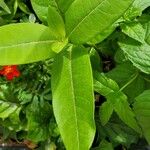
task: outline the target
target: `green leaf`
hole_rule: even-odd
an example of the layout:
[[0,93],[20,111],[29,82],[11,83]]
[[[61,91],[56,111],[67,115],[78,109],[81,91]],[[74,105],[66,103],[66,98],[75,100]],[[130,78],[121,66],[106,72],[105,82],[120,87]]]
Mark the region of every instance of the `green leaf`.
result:
[[113,145],[109,142],[105,141],[107,140],[102,140],[99,147],[91,149],[94,150],[114,150],[113,147]]
[[135,0],[132,6],[133,7],[138,8],[141,12],[141,14],[143,10],[150,6],[150,1],[148,0]]
[[109,78],[108,78],[103,74],[97,73],[99,72],[94,72],[94,90],[104,96],[107,96],[109,93],[119,91],[119,87],[116,82]]
[[143,72],[149,74],[150,74],[150,45],[146,43],[145,43],[141,45],[137,43],[136,42],[129,39],[123,42],[119,42],[119,44],[121,48],[127,56],[129,60],[133,63],[133,65],[139,69]]
[[101,42],[105,39],[114,31],[117,26],[117,24],[115,24],[106,29],[101,33],[99,34],[88,42],[88,43],[93,45],[94,44],[100,43]]
[[56,56],[53,66],[52,77],[52,84],[53,102],[53,106],[54,112],[59,129],[63,140],[67,150],[88,150],[92,143],[94,136],[95,132],[94,111],[94,103],[93,86],[92,73],[89,55],[86,49],[82,47],[76,47],[70,46],[62,52]]
[[141,127],[144,135],[148,142],[150,143],[150,90],[147,90],[145,91],[137,97],[136,96],[136,100],[133,106],[136,116],[137,119],[139,124],[140,124]]
[[113,145],[105,140],[102,140],[100,144],[100,149],[98,150],[113,150]]
[[31,3],[34,10],[37,15],[41,21],[43,21],[46,25],[47,21],[48,9],[49,3],[50,5],[50,0],[31,0]]
[[93,48],[91,48],[90,53],[90,57],[92,68],[94,71],[102,71],[102,61],[97,51]]
[[117,83],[120,87],[124,87],[122,86],[127,85],[123,90],[123,91],[128,97],[128,101],[131,103],[133,103],[135,97],[139,95],[140,93],[144,91],[145,87],[145,82],[142,76],[139,74],[137,69],[129,62],[124,62],[126,63],[123,63],[119,65],[118,65],[113,69],[104,75],[108,76],[107,77],[112,79],[117,82]]
[[125,124],[115,115],[111,118],[111,119],[106,125],[105,127],[104,125],[104,131],[106,132],[106,136],[110,138],[109,139],[111,142],[112,143],[120,144],[125,145],[128,147],[133,143],[136,143],[138,139],[139,134],[132,129],[130,128]]
[[20,23],[18,24],[12,24],[0,27],[0,53],[1,58],[0,61],[0,65],[4,65],[21,64],[29,63],[38,61],[49,58],[51,58],[56,54],[51,50],[53,49],[53,45],[57,42],[55,37],[51,32],[48,27],[42,25],[30,23]]
[[107,95],[107,99],[113,106],[115,111],[121,120],[125,123],[130,127],[139,133],[141,133],[141,130],[138,125],[135,119],[135,116],[131,108],[130,107],[128,102],[127,99],[126,94],[125,96],[122,92],[118,91],[120,92],[116,92],[110,93],[111,94]]
[[51,2],[48,9],[48,23],[49,27],[54,34],[59,38],[61,39],[65,38],[65,27],[63,19],[59,11],[59,9],[57,3],[55,1],[51,1]]
[[27,5],[24,3],[20,1],[18,2],[18,6],[24,13],[29,14],[30,14],[30,11]]
[[130,37],[142,43],[146,42],[145,41],[145,37],[146,33],[143,27],[140,23],[136,22],[130,22],[132,23],[127,23],[122,25],[121,27],[123,32],[129,36]]
[[123,86],[132,78],[133,78],[133,75],[134,77],[137,71],[137,69],[132,65],[133,64],[129,62],[125,62],[123,63],[118,65],[113,69],[107,73],[105,75],[109,78],[110,78],[116,82],[117,82],[118,85],[122,87]]
[[17,110],[18,106],[16,104],[3,101],[0,100],[0,118],[5,119],[9,117],[9,116]]
[[4,1],[5,0],[0,0],[0,7],[4,9],[9,15],[11,12],[10,10]]
[[120,91],[118,86],[116,82],[97,72],[95,72],[94,77],[94,85],[95,91],[102,95],[106,97],[107,101],[109,104],[110,105],[104,103],[104,106],[101,107],[108,107],[109,109],[106,115],[107,116],[102,116],[105,117],[101,119],[103,119],[103,124],[106,124],[108,121],[112,113],[112,109],[114,109],[114,110],[123,122],[124,122],[130,127],[136,131],[140,133],[141,131],[139,127],[136,122],[134,114],[128,103],[126,95],[122,92]]
[[[54,1],[56,1],[57,4],[58,4],[59,9],[62,11],[62,13],[65,13],[72,3],[76,0],[54,0]],[[53,1],[53,0],[52,0]]]
[[112,114],[114,109],[112,104],[108,101],[106,102],[104,102],[100,107],[99,114],[101,122],[103,126],[108,122]]
[[[132,4],[133,0],[119,1],[121,0],[94,0],[96,1],[90,0],[76,0],[69,8],[66,13],[65,15],[66,25],[67,35],[72,43],[82,44],[91,40],[95,37],[100,34],[105,30],[112,26],[125,12],[129,7]],[[83,8],[84,5],[84,10]]]
[[146,9],[146,8],[150,6],[150,1],[148,0],[134,0],[133,4],[132,5],[127,11],[124,16],[124,18],[128,20],[128,19],[131,20],[135,19],[137,16],[141,16],[142,15],[142,11]]

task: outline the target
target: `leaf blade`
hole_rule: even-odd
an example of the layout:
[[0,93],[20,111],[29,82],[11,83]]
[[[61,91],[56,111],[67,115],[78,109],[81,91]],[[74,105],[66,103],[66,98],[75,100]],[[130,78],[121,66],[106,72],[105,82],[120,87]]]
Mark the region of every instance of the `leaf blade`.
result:
[[[71,46],[59,55],[56,57],[53,68],[52,79],[52,83],[53,103],[54,113],[64,142],[67,149],[78,150],[83,149],[88,150],[90,147],[95,134],[94,115],[94,101],[93,96],[92,77],[92,73],[90,63],[90,61],[87,50],[81,47],[77,47],[73,48]],[[84,86],[87,89],[83,89]],[[85,128],[87,129],[85,132]]]
[[[130,0],[123,1],[113,0],[98,0],[94,1],[90,0],[86,1],[88,0],[79,1],[81,0],[76,0],[69,8],[66,13],[65,16],[66,22],[66,26],[67,34],[71,42],[79,44],[84,43],[89,41],[93,38],[101,33],[107,28],[108,28],[118,20],[124,13],[132,3],[134,1]],[[84,5],[84,10],[83,8]],[[99,21],[96,20],[101,20]]]
[[[49,58],[54,57],[55,53],[52,50],[52,48],[53,44],[57,42],[56,38],[54,37],[48,27],[42,25],[31,23],[20,23],[16,24],[12,24],[0,27],[0,36],[1,34],[0,41],[0,55],[1,53],[0,65],[4,65],[21,64],[34,62]],[[7,35],[9,31],[9,36],[7,36]]]

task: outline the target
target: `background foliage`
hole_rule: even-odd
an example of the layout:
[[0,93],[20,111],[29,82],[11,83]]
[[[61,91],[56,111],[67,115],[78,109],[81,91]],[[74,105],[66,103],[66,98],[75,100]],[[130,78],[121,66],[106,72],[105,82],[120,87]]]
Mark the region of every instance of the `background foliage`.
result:
[[[4,141],[11,138],[20,141],[27,139],[37,144],[37,149],[58,149],[62,150],[66,148],[69,150],[85,150],[90,148],[94,150],[111,150],[115,149],[140,150],[148,148],[150,141],[150,125],[149,121],[150,117],[150,92],[149,88],[150,76],[150,8],[150,4],[149,0],[128,0],[124,1],[114,0],[81,0],[67,0],[69,1],[61,0],[0,0],[0,39],[0,52],[1,56],[0,65],[6,65],[30,63],[30,64],[18,66],[22,76],[11,81],[7,81],[4,76],[0,78],[0,129]],[[46,59],[47,60],[34,63],[30,62]],[[67,137],[72,139],[70,142]],[[6,36],[9,32],[10,36]],[[6,25],[14,23],[13,25]],[[55,116],[57,121],[56,125]],[[56,54],[57,56],[53,59]]]

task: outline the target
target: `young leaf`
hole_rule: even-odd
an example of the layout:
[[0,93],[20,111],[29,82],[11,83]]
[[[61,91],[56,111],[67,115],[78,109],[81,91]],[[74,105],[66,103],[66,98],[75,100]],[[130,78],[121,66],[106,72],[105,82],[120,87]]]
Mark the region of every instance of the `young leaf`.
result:
[[9,15],[11,12],[10,10],[4,1],[5,0],[0,0],[0,7],[4,9]]
[[8,117],[17,110],[18,107],[17,104],[7,102],[3,101],[0,100],[0,118],[4,119]]
[[31,0],[31,3],[33,8],[40,20],[46,24],[47,24],[47,19],[48,11],[48,7],[50,3],[50,0]]
[[114,109],[112,104],[108,101],[107,101],[103,103],[101,107],[100,105],[100,109],[99,113],[101,122],[103,126],[108,122],[112,114]]
[[88,52],[85,48],[81,47],[76,47],[70,46],[62,52],[56,56],[53,66],[52,77],[52,84],[53,102],[53,106],[54,112],[59,129],[63,140],[67,150],[88,150],[92,143],[94,136],[95,132],[94,113],[94,101],[93,88],[92,71],[89,57]]
[[59,11],[59,9],[55,1],[51,1],[51,2],[48,8],[48,23],[49,27],[54,34],[59,38],[61,39],[65,38],[65,27],[63,19]]
[[48,27],[42,25],[30,23],[20,23],[18,24],[12,24],[0,27],[0,54],[1,58],[0,61],[0,65],[4,65],[21,64],[29,63],[49,58],[51,58],[56,54],[52,51],[53,45],[56,41],[57,43],[55,35],[54,37]]
[[107,96],[109,93],[119,91],[119,87],[116,82],[109,78],[108,78],[103,74],[97,73],[99,72],[94,72],[94,90],[104,96]]
[[98,52],[93,48],[91,48],[90,53],[89,51],[90,57],[92,68],[93,71],[100,71],[101,73],[102,69],[102,61],[100,57]]
[[145,91],[137,97],[135,98],[136,100],[133,106],[136,116],[137,119],[142,129],[144,135],[148,142],[150,143],[150,90],[147,90]]
[[107,29],[113,25],[125,12],[129,7],[132,4],[133,0],[119,1],[121,0],[95,0],[97,1],[89,0],[76,0],[69,8],[66,13],[65,15],[66,25],[67,35],[72,43],[74,43],[81,44],[89,41],[93,38],[100,34],[106,29]]

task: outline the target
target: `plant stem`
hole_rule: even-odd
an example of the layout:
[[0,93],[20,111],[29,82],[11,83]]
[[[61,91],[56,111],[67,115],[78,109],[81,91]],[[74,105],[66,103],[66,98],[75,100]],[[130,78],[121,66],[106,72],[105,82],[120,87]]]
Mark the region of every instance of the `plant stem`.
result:
[[148,82],[150,82],[150,79],[148,79],[144,77],[143,78],[144,80]]
[[139,74],[137,72],[133,78],[130,78],[132,79],[128,81],[119,91],[122,91],[128,86],[137,78]]

